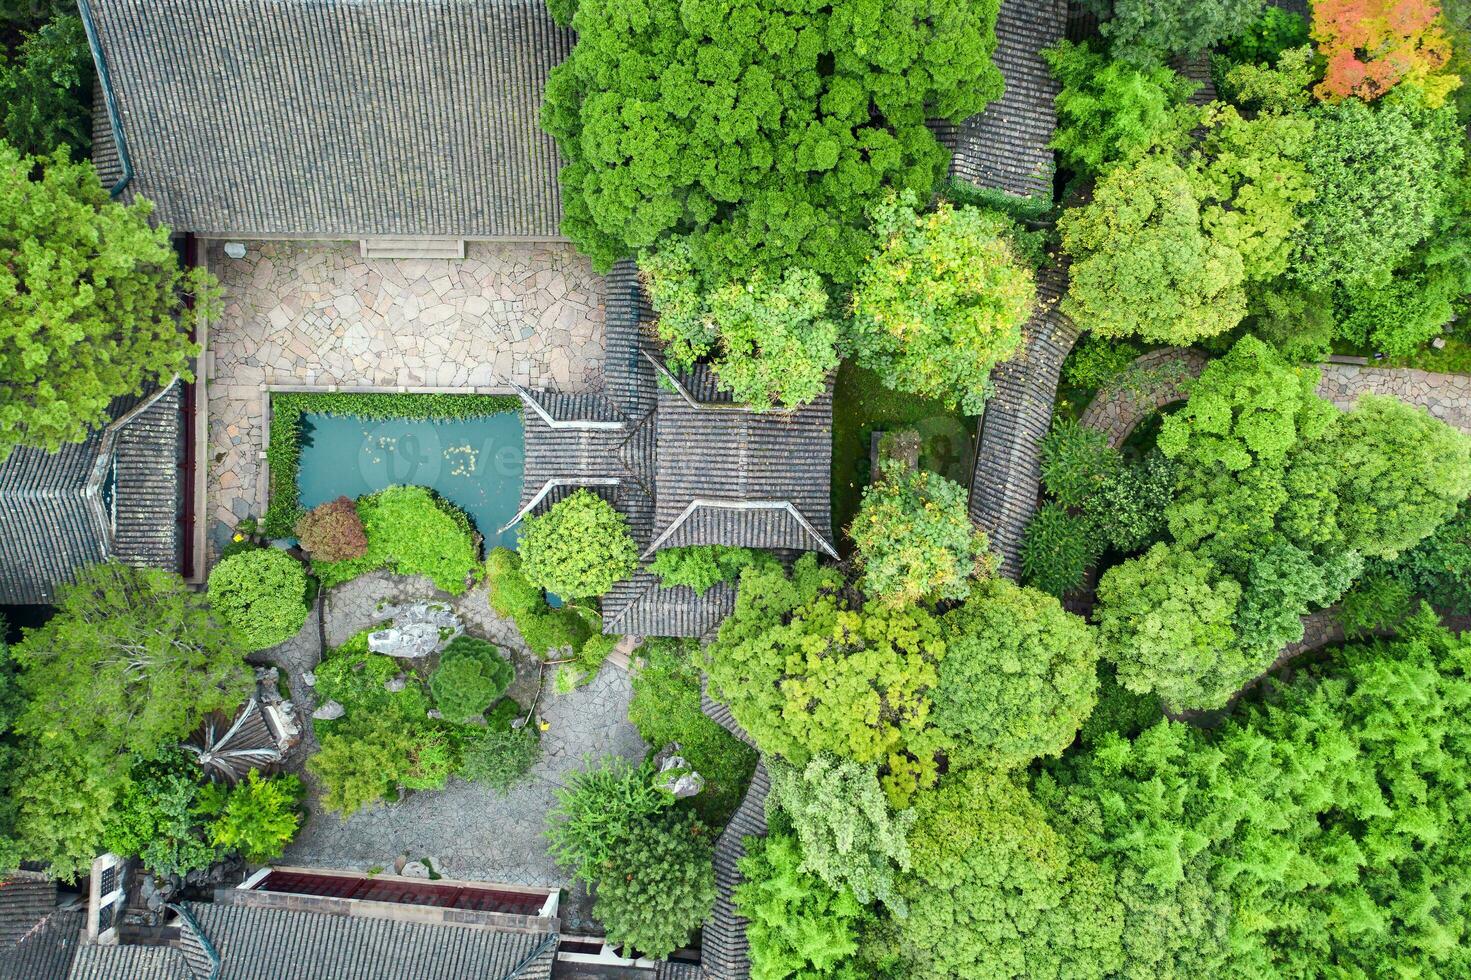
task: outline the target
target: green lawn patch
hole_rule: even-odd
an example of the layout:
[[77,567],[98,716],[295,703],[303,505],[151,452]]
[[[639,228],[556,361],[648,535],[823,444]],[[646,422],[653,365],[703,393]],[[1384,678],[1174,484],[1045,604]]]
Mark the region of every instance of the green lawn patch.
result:
[[844,530],[856,514],[864,487],[870,481],[870,444],[872,432],[908,428],[918,429],[921,437],[920,465],[968,487],[970,482],[975,450],[976,418],[949,409],[937,401],[899,393],[883,387],[874,373],[847,361],[839,367],[835,386],[833,414],[832,517],[839,550],[850,551]]

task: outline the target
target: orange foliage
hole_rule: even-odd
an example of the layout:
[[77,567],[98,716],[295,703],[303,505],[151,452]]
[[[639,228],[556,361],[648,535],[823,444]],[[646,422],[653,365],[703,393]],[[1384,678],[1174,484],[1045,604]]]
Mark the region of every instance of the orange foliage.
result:
[[1439,100],[1460,81],[1448,75],[1432,80],[1432,76],[1447,63],[1452,50],[1438,6],[1429,0],[1319,0],[1313,4],[1312,33],[1326,62],[1325,78],[1314,90],[1320,99],[1331,100],[1352,96],[1367,100],[1377,99],[1403,80],[1424,83],[1428,93]]

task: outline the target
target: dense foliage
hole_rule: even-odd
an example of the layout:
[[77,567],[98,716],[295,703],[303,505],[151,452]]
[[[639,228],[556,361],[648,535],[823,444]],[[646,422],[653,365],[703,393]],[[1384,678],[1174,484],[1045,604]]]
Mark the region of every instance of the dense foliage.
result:
[[579,489],[538,516],[530,517],[523,521],[518,549],[524,574],[531,584],[561,596],[576,598],[599,596],[633,573],[638,556],[625,516],[591,491]]
[[719,385],[757,412],[779,406],[793,407],[814,401],[825,390],[829,375],[838,364],[839,325],[829,315],[829,299],[820,276],[806,269],[788,269],[779,279],[760,272],[706,291],[695,271],[686,240],[647,255],[641,267],[651,302],[658,315],[656,325],[667,362],[676,371],[687,370],[700,360],[709,360]]
[[429,685],[438,707],[447,721],[464,724],[480,716],[493,703],[503,696],[514,677],[514,668],[492,643],[463,634],[450,642],[440,655],[439,665],[430,676]]
[[175,374],[189,379],[189,360],[198,350],[179,320],[191,298],[196,316],[208,316],[215,308],[215,285],[205,270],[182,271],[167,229],[150,224],[151,204],[141,199],[127,205],[111,202],[90,162],[68,163],[64,156],[29,158],[0,142],[0,462],[19,445],[51,450],[85,438],[89,430],[112,420],[106,410],[114,397],[137,393],[152,382],[167,383]]
[[945,615],[946,649],[934,698],[934,723],[948,738],[948,755],[952,765],[1024,766],[1037,757],[1059,755],[1071,742],[1094,706],[1099,652],[1091,630],[1081,618],[1068,614],[1053,597],[999,579],[981,584],[967,604]]
[[1402,82],[1415,82],[1440,99],[1458,83],[1455,78],[1438,74],[1450,59],[1451,45],[1438,5],[1431,0],[1314,0],[1311,32],[1326,63],[1324,78],[1314,91],[1323,99],[1336,100],[1351,96],[1367,101],[1378,98]]
[[711,691],[731,706],[732,714],[764,752],[777,754],[801,766],[820,751],[885,767],[884,784],[893,799],[902,801],[918,786],[934,782],[934,735],[929,727],[930,691],[938,680],[937,665],[945,650],[937,619],[922,609],[872,605],[856,610],[842,592],[842,578],[834,569],[818,567],[813,554],[799,559],[789,577],[778,569],[748,571],[743,577],[734,613],[722,624],[716,640],[705,650]]
[[711,286],[743,279],[756,269],[775,276],[795,266],[844,283],[854,281],[872,242],[864,212],[886,186],[927,196],[943,173],[947,153],[925,125],[928,119],[960,120],[975,114],[1002,91],[1001,73],[991,64],[997,3],[954,0],[847,3],[829,9],[781,0],[663,4],[617,1],[580,4],[570,21],[579,39],[571,55],[551,73],[541,119],[568,162],[561,175],[565,232],[599,268],[672,235],[688,235],[693,262]]
[[394,486],[358,499],[357,507],[369,544],[362,556],[337,562],[315,561],[312,567],[324,587],[340,584],[376,569],[385,568],[398,575],[422,575],[433,581],[436,587],[455,595],[463,593],[479,572],[479,536],[465,513],[424,486]]
[[334,562],[360,558],[366,553],[368,546],[365,528],[352,499],[343,496],[317,506],[298,519],[294,529],[301,548],[316,560]]
[[94,67],[82,24],[73,8],[26,35],[12,53],[9,64],[0,52],[0,138],[24,155],[47,156],[64,147],[73,159],[83,159],[90,148],[92,122],[90,108]]
[[694,658],[699,645],[677,640],[649,638],[639,648],[640,665],[632,677],[633,696],[628,708],[628,718],[653,752],[677,742],[680,756],[706,780],[703,790],[690,801],[702,820],[713,829],[723,826],[740,803],[755,768],[757,753],[704,714],[701,706],[700,671]]
[[547,657],[553,650],[568,649],[576,656],[597,634],[601,627],[598,617],[578,607],[550,607],[543,590],[531,583],[523,572],[520,555],[504,547],[491,550],[486,563],[486,579],[490,606],[499,615],[513,620],[527,645],[537,656]]
[[941,202],[930,212],[918,213],[913,196],[883,201],[874,210],[874,230],[880,245],[863,270],[853,292],[850,346],[859,364],[876,372],[888,388],[942,401],[969,414],[979,414],[989,390],[991,368],[1013,355],[1037,297],[1032,272],[1018,260],[1006,235],[1011,221],[998,213]]
[[196,807],[197,812],[210,819],[206,826],[207,837],[215,847],[239,853],[248,862],[258,864],[278,858],[295,835],[301,821],[300,804],[305,792],[303,784],[296,776],[288,774],[264,778],[255,770],[251,770],[244,781],[228,788],[220,784],[207,784],[201,792]]
[[775,833],[751,842],[739,864],[743,879],[734,892],[734,903],[747,922],[746,937],[749,944],[752,980],[783,980],[794,975],[819,980],[858,980],[863,975],[855,962],[860,952],[860,938],[870,915],[849,890],[833,888],[802,869],[802,847],[794,836]]
[[1100,31],[1109,41],[1114,57],[1142,64],[1156,63],[1171,55],[1198,55],[1218,42],[1248,30],[1264,5],[1264,0],[1113,0],[1111,17],[1100,26]]
[[882,603],[905,607],[919,602],[965,598],[971,591],[973,578],[989,574],[992,563],[987,536],[975,528],[968,515],[968,489],[925,469],[906,470],[898,463],[888,463],[863,492],[862,504],[848,532],[855,548],[854,561],[863,574],[858,583],[868,597]]
[[271,548],[257,548],[224,557],[211,571],[208,580],[208,599],[213,612],[235,631],[249,651],[261,650],[275,646],[296,635],[308,616],[307,598],[308,578],[302,563],[285,552]]
[[1138,336],[1151,341],[1183,345],[1230,330],[1246,315],[1242,254],[1202,230],[1201,204],[1186,170],[1166,157],[1148,157],[1110,170],[1099,181],[1088,205],[1067,211],[1059,223],[1063,249],[1072,259],[1069,291],[1060,309],[1102,337]]
[[737,581],[747,567],[770,565],[774,560],[768,552],[748,548],[717,545],[698,545],[664,549],[658,552],[648,566],[648,571],[657,576],[664,587],[686,586],[701,594],[720,583]]

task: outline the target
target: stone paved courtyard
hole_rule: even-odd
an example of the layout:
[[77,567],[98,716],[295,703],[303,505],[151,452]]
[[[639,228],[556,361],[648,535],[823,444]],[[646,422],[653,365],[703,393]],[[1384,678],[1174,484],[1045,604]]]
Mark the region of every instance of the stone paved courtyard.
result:
[[[628,674],[608,663],[591,683],[564,696],[552,693],[551,670],[535,713],[548,726],[542,737],[543,756],[526,779],[504,796],[480,785],[453,778],[445,791],[419,792],[392,806],[376,805],[343,820],[320,809],[314,785],[309,798],[311,816],[283,859],[284,863],[364,871],[377,867],[391,872],[395,857],[428,858],[445,877],[550,886],[568,886],[568,878],[549,857],[541,834],[546,814],[568,772],[582,767],[583,759],[614,754],[640,761],[648,749],[626,717],[632,692]],[[426,579],[371,573],[334,590],[325,598],[323,631],[328,645],[336,645],[372,623],[380,602],[397,603],[429,598],[451,604],[471,634],[491,639],[511,653],[518,670],[511,694],[528,706],[534,696],[537,658],[526,648],[511,623],[492,614],[482,587],[455,598],[437,592]],[[265,655],[289,671],[294,700],[308,715],[314,704],[301,675],[318,661],[317,623],[314,617],[295,640]],[[313,738],[296,753],[298,763],[316,749]]]
[[506,390],[507,382],[577,391],[600,384],[604,344],[603,281],[571,245],[552,243],[469,243],[465,260],[375,260],[360,258],[357,242],[276,242],[249,242],[244,259],[228,259],[220,241],[208,246],[208,264],[224,286],[224,315],[211,329],[209,504],[210,533],[216,547],[238,519],[260,513],[264,499],[258,455],[265,447],[263,386],[370,386],[394,391],[401,386],[461,391]]

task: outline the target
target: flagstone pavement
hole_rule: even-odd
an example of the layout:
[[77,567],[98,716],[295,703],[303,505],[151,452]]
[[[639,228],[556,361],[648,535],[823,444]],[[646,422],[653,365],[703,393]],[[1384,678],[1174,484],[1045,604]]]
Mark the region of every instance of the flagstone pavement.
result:
[[224,316],[210,327],[208,512],[212,550],[219,548],[238,519],[260,514],[264,501],[260,455],[265,450],[265,386],[341,386],[505,391],[508,382],[574,391],[600,387],[603,356],[604,282],[569,243],[469,243],[465,260],[394,260],[361,258],[356,242],[249,241],[244,259],[229,259],[219,241],[208,245],[208,264],[224,288]]

